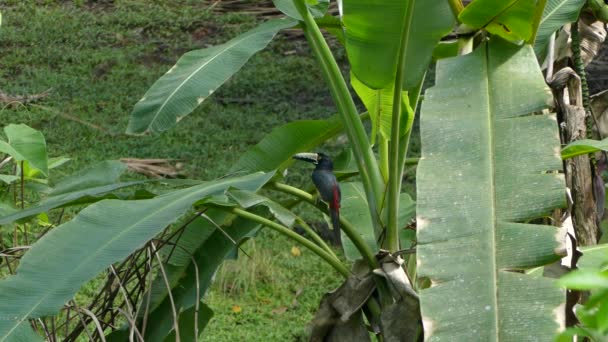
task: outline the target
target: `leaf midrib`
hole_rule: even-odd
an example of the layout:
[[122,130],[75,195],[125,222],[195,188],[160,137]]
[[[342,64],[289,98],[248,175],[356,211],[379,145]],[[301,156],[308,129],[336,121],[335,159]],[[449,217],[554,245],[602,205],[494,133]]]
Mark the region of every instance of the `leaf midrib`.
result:
[[490,188],[492,200],[490,208],[492,225],[491,230],[491,246],[492,250],[491,257],[491,263],[493,278],[492,284],[493,288],[494,319],[495,329],[495,341],[499,341],[499,335],[498,298],[498,282],[496,254],[496,230],[497,226],[496,207],[496,181],[495,152],[494,135],[493,104],[492,100],[489,62],[490,60],[490,47],[486,45],[485,56],[483,65],[486,83],[486,91],[488,108],[486,117],[488,121],[488,145],[490,157]]

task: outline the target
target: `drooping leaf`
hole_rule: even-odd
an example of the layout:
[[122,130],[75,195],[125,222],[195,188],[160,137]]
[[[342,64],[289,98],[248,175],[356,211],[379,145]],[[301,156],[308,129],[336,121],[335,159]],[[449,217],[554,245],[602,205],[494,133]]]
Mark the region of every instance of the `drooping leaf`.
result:
[[533,19],[537,1],[523,0],[476,0],[464,8],[464,9],[459,15],[459,20],[464,24],[476,29],[484,28],[489,32],[500,36],[508,40],[513,41],[528,40],[531,36],[533,31],[532,26]]
[[48,175],[48,161],[45,138],[42,133],[24,124],[10,124],[3,129],[8,139],[8,143],[0,140],[0,152],[11,155],[16,162],[24,161],[28,162],[32,167],[37,169],[45,175]]
[[[275,7],[288,16],[299,21],[304,21],[293,1],[299,1],[297,0],[273,0]],[[313,16],[314,17],[323,17],[327,11],[329,4],[329,0],[307,0],[306,3],[308,9]]]
[[540,62],[544,61],[546,55],[550,36],[565,24],[573,22],[577,20],[580,11],[582,7],[586,2],[585,0],[548,0],[542,16],[534,45],[534,50]]
[[601,245],[589,246],[585,246],[580,248],[582,255],[577,263],[577,268],[585,270],[600,269],[603,267],[608,266],[608,244],[599,244]]
[[114,262],[122,260],[188,211],[193,203],[207,196],[221,193],[231,186],[246,190],[254,190],[271,178],[273,173],[258,173],[236,178],[228,178],[168,193],[152,199],[137,201],[108,200],[94,204],[81,211],[76,218],[52,230],[32,246],[22,259],[15,275],[0,281],[0,312],[14,318],[10,320],[0,320],[0,340],[13,340],[14,334],[29,325],[28,319],[54,314],[78,291],[79,287]]
[[[407,71],[404,80],[403,89],[408,90],[416,87],[424,75],[431,60],[433,49],[442,36],[450,32],[454,24],[454,19],[447,1],[410,0],[412,1],[395,0],[383,1],[379,3],[371,3],[367,0],[349,0],[343,2],[343,23],[345,30],[345,45],[353,73],[365,84],[372,89],[383,89],[394,83],[402,31],[406,26],[405,51],[405,66]],[[408,3],[413,6],[410,18],[405,18],[406,10]]]
[[153,84],[144,96],[135,106],[126,132],[132,134],[140,134],[148,131],[156,133],[169,129],[185,116],[189,114],[244,65],[251,56],[265,47],[279,30],[293,26],[296,22],[290,19],[283,18],[270,20],[224,44],[200,50],[191,51],[182,56],[175,66]]
[[277,203],[266,197],[249,191],[230,189],[228,192],[229,197],[238,203],[242,208],[250,208],[261,205],[267,207],[273,217],[277,219],[279,222],[288,227],[292,227],[296,220],[296,214]]
[[559,147],[558,128],[554,114],[532,115],[546,109],[550,95],[531,47],[527,45],[520,48],[495,37],[468,55],[438,61],[436,86],[426,91],[421,114],[422,156],[417,167],[417,251],[419,276],[430,280],[431,287],[420,292],[425,339],[430,341],[447,340],[520,341],[532,339],[551,340],[563,322],[554,313],[565,301],[565,294],[550,280],[512,271],[533,268],[560,259],[554,252],[565,249],[565,242],[555,226],[520,223],[547,215],[555,208],[565,206],[565,184],[563,175],[551,170],[561,170],[563,164],[556,151]]
[[608,151],[608,138],[600,141],[588,139],[577,140],[572,142],[562,149],[561,153],[562,159],[567,159],[582,155],[588,154],[600,151]]
[[239,171],[266,171],[284,168],[287,164],[292,162],[292,156],[297,153],[302,152],[308,152],[313,148],[341,131],[342,126],[337,117],[325,120],[305,120],[292,122],[280,127],[273,129],[271,133],[267,135],[257,144],[242,155],[237,162],[230,170],[234,172]]

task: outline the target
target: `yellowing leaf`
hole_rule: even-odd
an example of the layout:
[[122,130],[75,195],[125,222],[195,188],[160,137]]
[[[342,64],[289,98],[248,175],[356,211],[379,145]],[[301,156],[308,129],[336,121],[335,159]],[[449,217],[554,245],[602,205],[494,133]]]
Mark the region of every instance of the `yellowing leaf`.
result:
[[234,305],[232,308],[232,312],[237,314],[242,312],[242,308],[238,305]]
[[301,251],[298,247],[294,246],[291,249],[291,254],[295,257],[299,257],[301,255]]

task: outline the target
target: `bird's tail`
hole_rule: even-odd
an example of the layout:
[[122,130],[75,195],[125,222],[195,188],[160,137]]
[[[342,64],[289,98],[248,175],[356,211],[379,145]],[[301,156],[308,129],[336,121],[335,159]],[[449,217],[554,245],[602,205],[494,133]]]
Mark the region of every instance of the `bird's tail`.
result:
[[338,206],[331,206],[330,208],[330,212],[331,220],[333,228],[334,238],[336,244],[339,245],[341,244],[340,224],[339,215],[339,203]]

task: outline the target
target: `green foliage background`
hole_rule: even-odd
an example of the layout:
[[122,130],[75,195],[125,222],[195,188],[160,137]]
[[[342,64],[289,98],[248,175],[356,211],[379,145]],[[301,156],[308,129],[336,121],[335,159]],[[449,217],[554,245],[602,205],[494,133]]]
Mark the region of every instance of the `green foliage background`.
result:
[[[75,158],[64,167],[54,171],[54,180],[100,160],[127,157],[184,159],[184,172],[189,178],[212,179],[226,175],[230,167],[247,148],[257,142],[274,127],[294,120],[326,118],[335,113],[329,94],[304,41],[286,42],[284,37],[274,41],[268,49],[255,56],[243,69],[192,115],[184,119],[179,128],[155,136],[133,137],[124,134],[132,107],[155,80],[168,70],[183,52],[220,43],[253,27],[257,21],[254,17],[240,14],[217,15],[206,10],[208,5],[201,1],[2,1],[3,24],[0,34],[0,91],[12,95],[35,94],[51,89],[50,96],[33,106],[0,106],[0,124],[25,123],[45,133],[50,156],[64,155]],[[228,263],[218,274],[214,288],[207,299],[216,316],[205,332],[205,340],[290,340],[303,334],[303,328],[318,305],[321,294],[340,283],[337,274],[310,252],[304,250],[300,257],[294,257],[286,246],[294,245],[270,232],[263,232],[260,240],[246,244],[245,249],[251,257]],[[82,304],[93,294],[98,282],[93,281],[80,292],[76,301]],[[307,172],[294,172],[293,184],[300,185],[308,181]],[[234,304],[243,308],[239,314],[232,311]]]

